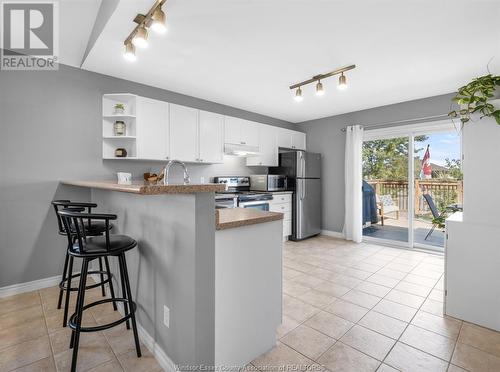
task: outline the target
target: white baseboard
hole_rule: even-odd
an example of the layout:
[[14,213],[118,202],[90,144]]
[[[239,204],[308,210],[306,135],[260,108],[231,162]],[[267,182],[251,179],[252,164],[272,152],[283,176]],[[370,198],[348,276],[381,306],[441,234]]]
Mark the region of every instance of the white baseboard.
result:
[[344,234],[341,232],[331,231],[327,230],[323,230],[322,229],[321,234],[326,236],[333,237],[341,239],[345,239]]
[[176,365],[174,363],[168,356],[162,348],[158,345],[150,334],[139,324],[137,324],[138,331],[139,337],[143,343],[154,356],[159,364],[163,369],[164,371],[169,372],[173,372],[177,371]]
[[37,280],[29,282],[16,284],[0,288],[0,298],[37,290],[38,290],[58,285],[61,279],[60,275],[56,276]]

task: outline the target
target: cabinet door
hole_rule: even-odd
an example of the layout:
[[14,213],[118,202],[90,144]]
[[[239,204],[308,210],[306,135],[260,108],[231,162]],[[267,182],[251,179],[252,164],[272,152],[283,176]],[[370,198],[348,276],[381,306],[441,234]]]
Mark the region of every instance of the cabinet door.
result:
[[247,157],[247,166],[278,166],[278,158],[277,133],[276,128],[272,126],[264,125],[259,125],[259,140],[260,156]]
[[223,163],[223,147],[224,125],[224,117],[218,114],[205,111],[199,111],[199,162],[216,163]]
[[278,147],[288,148],[292,148],[291,131],[287,129],[281,128],[277,128],[277,139]]
[[263,124],[261,124],[246,120],[242,120],[241,137],[241,143],[245,145],[258,146],[259,144],[259,127]]
[[291,139],[292,149],[306,150],[306,137],[305,133],[298,132],[294,131],[292,131],[291,135]]
[[170,158],[188,162],[195,162],[198,158],[198,110],[180,105],[170,104]]
[[225,117],[224,140],[225,143],[236,144],[241,144],[242,138],[242,119],[227,116]]
[[137,97],[136,118],[137,129],[136,127],[138,159],[166,159],[169,155],[168,148],[169,138],[168,140],[169,118],[169,107],[168,103],[147,98],[141,97]]

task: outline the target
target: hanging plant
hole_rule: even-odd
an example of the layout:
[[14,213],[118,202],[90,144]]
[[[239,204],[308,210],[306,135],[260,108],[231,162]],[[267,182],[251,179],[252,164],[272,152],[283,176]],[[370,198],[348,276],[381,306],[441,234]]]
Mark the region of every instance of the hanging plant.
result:
[[495,108],[493,104],[488,101],[499,97],[495,97],[495,92],[500,84],[500,76],[494,76],[489,74],[474,79],[468,84],[460,88],[459,89],[456,95],[452,100],[456,102],[460,105],[460,110],[451,111],[448,115],[452,118],[460,117],[461,122],[466,124],[470,119],[470,114],[477,112],[481,114],[480,118],[487,117],[494,118],[500,126],[500,109]]

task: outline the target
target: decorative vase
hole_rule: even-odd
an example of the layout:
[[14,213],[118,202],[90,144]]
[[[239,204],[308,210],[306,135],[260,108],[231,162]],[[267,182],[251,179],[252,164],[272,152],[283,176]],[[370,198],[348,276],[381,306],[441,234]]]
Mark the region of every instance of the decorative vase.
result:
[[113,124],[114,131],[114,135],[117,136],[125,136],[126,134],[126,125],[124,121],[115,121],[114,126]]
[[127,153],[126,149],[122,148],[117,148],[115,151],[115,157],[124,158],[122,157],[127,157]]
[[114,109],[114,114],[117,115],[123,115],[125,112],[124,108],[118,107],[115,106]]

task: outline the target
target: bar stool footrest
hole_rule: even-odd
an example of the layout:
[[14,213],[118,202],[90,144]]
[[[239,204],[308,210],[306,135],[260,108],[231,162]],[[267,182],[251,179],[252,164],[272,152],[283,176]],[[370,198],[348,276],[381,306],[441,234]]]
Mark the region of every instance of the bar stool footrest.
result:
[[[91,327],[80,327],[80,332],[95,332],[105,330],[116,326],[129,320],[136,311],[137,307],[135,302],[129,300],[124,298],[117,298],[113,299],[105,299],[94,302],[84,306],[83,311],[87,309],[101,304],[108,303],[119,302],[128,304],[129,308],[129,314],[124,316],[118,320],[113,322],[102,325]],[[75,318],[77,317],[75,312],[69,319],[68,325],[72,330],[76,330]]]
[[[87,290],[95,288],[100,287],[104,284],[109,283],[111,278],[113,278],[113,274],[110,274],[109,278],[108,275],[107,271],[101,270],[93,270],[95,271],[90,271],[89,270],[88,275],[93,274],[101,275],[105,275],[106,279],[97,283],[91,285],[87,285],[84,290]],[[59,283],[59,288],[65,291],[67,290],[67,286],[66,284],[70,278],[66,278]],[[81,276],[81,275],[82,274],[79,273],[71,275],[71,279],[77,278]],[[78,287],[72,287],[71,286],[70,291],[78,291]]]

